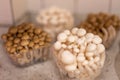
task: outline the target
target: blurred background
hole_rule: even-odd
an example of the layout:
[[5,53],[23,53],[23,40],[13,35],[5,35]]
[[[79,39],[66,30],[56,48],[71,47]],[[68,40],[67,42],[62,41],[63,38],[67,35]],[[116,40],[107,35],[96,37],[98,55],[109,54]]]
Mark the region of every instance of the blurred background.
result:
[[119,6],[120,0],[0,0],[0,26],[6,26],[19,23],[26,21],[35,22],[34,18],[38,12],[39,12],[45,8],[48,8],[52,6],[55,6],[69,10],[74,15],[76,24],[78,23],[85,18],[88,13],[92,13],[105,12],[117,14],[120,14],[120,4]]

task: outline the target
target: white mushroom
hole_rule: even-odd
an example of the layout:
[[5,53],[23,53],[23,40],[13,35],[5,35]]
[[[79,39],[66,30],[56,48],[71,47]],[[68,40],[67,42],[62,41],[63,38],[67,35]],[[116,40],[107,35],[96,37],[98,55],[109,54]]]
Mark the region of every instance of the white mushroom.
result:
[[61,61],[65,64],[71,64],[75,61],[75,57],[70,51],[66,50],[62,52],[61,55]]
[[65,42],[67,38],[67,35],[64,33],[60,33],[57,38],[59,40],[57,41],[64,42]]
[[89,43],[87,47],[87,50],[88,52],[96,50],[96,44],[92,43]]
[[78,44],[80,45],[84,44],[85,40],[86,40],[85,37],[81,37],[83,38],[79,38],[77,41]]
[[75,41],[75,37],[72,35],[71,34],[68,38],[68,41],[72,43],[73,42]]
[[67,48],[67,45],[66,44],[62,44],[62,48]]
[[85,35],[86,34],[86,30],[81,28],[82,29],[78,29],[77,34],[77,35],[81,37]]
[[67,65],[65,66],[65,70],[71,72],[71,71],[75,71],[77,67],[77,64],[70,64],[72,65]]
[[94,34],[90,33],[87,33],[85,37],[86,37],[86,41],[87,43],[92,42],[93,38],[94,38]]
[[102,40],[99,36],[95,35],[93,39],[93,43],[98,44],[102,43]]
[[95,54],[92,52],[86,52],[85,56],[86,55],[87,57],[91,57]]
[[78,30],[78,28],[74,28],[71,30],[72,34],[76,34]]
[[61,43],[57,41],[54,45],[54,47],[56,50],[60,50],[61,48]]
[[104,52],[105,50],[105,48],[103,44],[98,44],[97,47],[97,52],[100,53]]
[[65,30],[64,32],[66,35],[70,35],[70,31],[69,30]]
[[78,53],[77,60],[79,62],[83,62],[85,59],[84,53],[80,53],[79,55]]
[[74,48],[73,50],[74,52],[79,53],[80,50],[78,48]]
[[88,65],[89,61],[88,63],[88,60],[84,60],[82,64],[82,65],[86,66],[84,65]]
[[100,61],[100,57],[98,56],[97,56],[94,58],[94,62],[96,62]]

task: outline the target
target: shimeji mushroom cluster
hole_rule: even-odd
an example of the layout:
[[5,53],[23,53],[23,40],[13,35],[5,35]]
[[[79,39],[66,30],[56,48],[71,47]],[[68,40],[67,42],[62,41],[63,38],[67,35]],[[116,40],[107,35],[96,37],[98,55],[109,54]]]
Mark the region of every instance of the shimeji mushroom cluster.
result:
[[51,7],[51,8],[41,11],[40,12],[37,17],[36,19],[38,23],[44,27],[44,31],[45,30],[53,35],[53,38],[57,32],[58,33],[67,28],[68,29],[69,29],[73,26],[74,22],[73,18],[71,13],[66,10],[55,7]]
[[75,78],[81,78],[82,80],[82,77],[90,77],[92,75],[96,75],[97,73],[97,71],[101,70],[102,66],[103,68],[105,57],[105,48],[103,44],[102,43],[102,39],[97,35],[95,35],[91,33],[86,33],[86,30],[82,28],[74,28],[70,30],[66,30],[58,35],[57,38],[57,40],[54,45],[55,54],[54,52],[55,58],[59,67],[60,68],[61,68],[63,72],[67,73],[68,75],[70,74],[74,75]]
[[108,48],[112,45],[111,44],[115,38],[117,33],[120,28],[120,18],[116,15],[111,15],[106,13],[102,13],[94,14],[90,13],[92,14],[89,14],[85,21],[84,21],[81,23],[80,24],[79,28],[81,28],[81,27],[87,30],[87,32],[91,32],[100,36],[103,40],[103,44],[104,44],[106,48]]
[[[24,23],[17,26],[11,27],[10,27],[7,33],[2,35],[2,39],[4,40],[5,47],[7,51],[11,56],[12,54],[12,59],[14,56],[14,59],[20,58],[21,56],[21,60],[24,56],[23,55],[28,52],[29,54],[29,51],[33,51],[35,50],[42,49],[44,47],[49,46],[49,45],[51,41],[50,35],[48,34],[40,28],[34,27],[36,26],[30,23]],[[37,54],[36,52],[35,54]],[[42,54],[41,52],[40,54]],[[27,57],[27,54],[26,55]]]

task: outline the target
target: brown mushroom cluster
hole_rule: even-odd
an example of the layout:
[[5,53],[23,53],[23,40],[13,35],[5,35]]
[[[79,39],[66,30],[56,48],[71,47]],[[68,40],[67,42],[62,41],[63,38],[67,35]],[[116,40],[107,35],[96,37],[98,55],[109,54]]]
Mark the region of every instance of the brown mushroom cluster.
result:
[[86,20],[81,23],[78,27],[81,27],[86,29],[88,31],[86,32],[91,32],[100,36],[103,40],[103,44],[104,44],[106,48],[109,48],[116,35],[116,34],[118,31],[120,27],[120,20],[118,16],[116,15],[112,15],[105,13],[99,13],[97,14],[89,14]]
[[[45,52],[44,49],[46,50],[45,48],[49,46],[51,42],[51,38],[49,34],[42,30],[41,28],[35,27],[35,25],[30,23],[25,23],[21,24],[17,26],[10,27],[7,33],[2,35],[3,36],[1,36],[4,41],[5,47],[7,51],[13,59],[15,59],[18,63],[20,57],[21,59],[21,60],[20,61],[22,60],[22,59],[25,60],[22,58],[24,57],[28,58],[29,57],[34,57],[34,59],[36,54],[41,54]],[[31,55],[28,53],[32,52],[32,55]],[[31,59],[31,61],[28,59],[29,60],[28,63],[32,61]],[[23,61],[21,62],[20,63],[22,64],[22,62],[24,63],[25,62]],[[42,51],[39,50],[42,49]],[[36,51],[37,49],[37,53]],[[34,52],[34,56],[33,54]],[[29,54],[29,56],[27,55]],[[37,55],[36,57],[38,57]]]

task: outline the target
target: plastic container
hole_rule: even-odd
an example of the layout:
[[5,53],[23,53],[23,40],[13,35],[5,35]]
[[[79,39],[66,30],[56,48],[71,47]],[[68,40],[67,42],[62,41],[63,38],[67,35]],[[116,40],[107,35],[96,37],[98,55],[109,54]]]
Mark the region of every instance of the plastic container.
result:
[[43,62],[49,59],[50,55],[50,47],[44,47],[40,49],[32,50],[26,53],[22,53],[10,54],[8,52],[8,55],[13,63],[18,66],[25,67],[23,66],[27,66],[38,62]]
[[21,24],[15,27],[10,27],[7,33],[2,35],[2,39],[4,40],[4,47],[6,48],[6,52],[7,52],[11,59],[14,63],[15,64],[20,66],[24,66],[29,65],[35,63],[39,61],[42,62],[48,60],[50,55],[49,53],[50,53],[51,44],[52,40],[49,34],[44,31],[40,28],[34,27],[36,26],[30,23],[24,23],[22,24]]
[[54,45],[53,52],[53,56],[57,65],[61,75],[61,79],[64,80],[94,80],[100,73],[104,65],[105,59],[105,48],[103,44],[102,43],[102,39],[98,36],[91,33],[86,33],[86,30],[82,28],[74,28],[70,30],[66,30],[60,33],[59,34],[57,40]]
[[73,27],[74,23],[74,19],[72,13],[71,13],[68,11],[67,10],[55,7],[50,7],[52,8],[44,9],[43,11],[39,12],[37,17],[36,18],[36,22],[43,27],[44,30],[52,35],[53,38],[56,39],[56,35],[61,32],[65,29],[71,29]]

